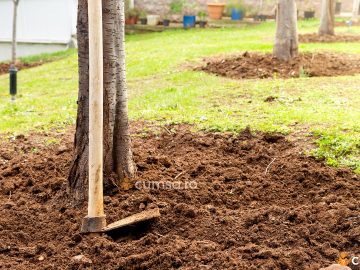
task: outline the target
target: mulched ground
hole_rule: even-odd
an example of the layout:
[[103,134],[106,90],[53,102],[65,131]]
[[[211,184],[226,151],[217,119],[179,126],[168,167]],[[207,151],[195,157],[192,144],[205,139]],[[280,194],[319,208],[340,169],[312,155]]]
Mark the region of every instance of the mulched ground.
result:
[[297,78],[301,76],[315,77],[322,76],[333,76],[354,75],[360,73],[360,56],[356,55],[321,53],[302,53],[297,57],[287,62],[278,60],[271,54],[252,53],[246,52],[245,53],[225,58],[218,58],[204,59],[205,64],[194,70],[203,71],[221,76],[237,79],[255,79],[278,78]]
[[162,215],[160,219],[147,226],[135,228],[132,234],[120,233],[110,236],[92,237],[79,234],[79,226],[87,210],[73,207],[67,195],[67,177],[71,156],[73,130],[55,136],[62,140],[60,144],[47,146],[44,142],[49,141],[47,135],[33,134],[4,140],[0,146],[0,269],[187,269],[257,269],[315,269],[332,264],[341,250],[360,255],[360,206],[360,177],[345,169],[334,169],[301,154],[297,143],[288,141],[281,135],[252,135],[249,129],[237,136],[217,133],[192,133],[189,126],[174,126],[155,134],[143,132],[140,124],[133,124],[135,160],[138,168],[137,181],[174,181],[196,183],[198,189],[176,190],[138,190],[134,188],[105,198],[107,220],[112,221],[149,208],[159,208]]
[[[16,64],[16,68],[19,70],[27,69],[30,68],[42,65],[44,62],[43,61],[39,61],[39,62],[28,63],[18,62]],[[4,74],[8,74],[9,72],[10,64],[8,63],[0,63],[0,75]]]
[[347,43],[352,42],[359,42],[360,40],[360,35],[345,35],[341,34],[331,35],[321,35],[321,36],[316,33],[313,33],[309,34],[300,34],[299,37],[299,42],[302,43],[330,43],[343,42]]

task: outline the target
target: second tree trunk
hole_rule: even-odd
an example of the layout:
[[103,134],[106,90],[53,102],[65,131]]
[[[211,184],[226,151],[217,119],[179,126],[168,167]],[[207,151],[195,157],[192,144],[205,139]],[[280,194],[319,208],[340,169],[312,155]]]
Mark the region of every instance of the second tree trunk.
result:
[[334,29],[335,25],[335,0],[322,0],[321,14],[321,18],[319,30],[319,35],[334,35],[335,33]]
[[276,28],[276,33],[274,49],[274,56],[281,60],[287,61],[294,57],[298,55],[298,43],[297,20],[297,9],[296,5],[295,0],[279,0],[277,5]]

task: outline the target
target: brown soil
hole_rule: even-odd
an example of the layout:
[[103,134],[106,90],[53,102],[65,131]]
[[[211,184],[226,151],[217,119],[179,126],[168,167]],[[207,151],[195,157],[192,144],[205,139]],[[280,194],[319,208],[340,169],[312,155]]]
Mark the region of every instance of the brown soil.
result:
[[[26,69],[42,65],[44,62],[43,61],[39,61],[39,62],[28,63],[18,62],[16,64],[17,69],[19,70]],[[0,75],[9,73],[10,63],[0,63]]]
[[345,169],[334,169],[301,154],[296,146],[281,135],[253,135],[247,130],[239,135],[212,133],[192,133],[188,126],[173,126],[158,135],[145,133],[139,127],[134,129],[134,149],[138,172],[135,180],[197,182],[197,189],[179,190],[138,190],[134,188],[105,198],[106,212],[110,222],[148,208],[160,207],[162,218],[148,225],[134,228],[132,232],[118,232],[109,236],[92,237],[79,234],[79,225],[87,210],[73,207],[69,202],[66,191],[66,178],[71,158],[72,132],[55,135],[63,141],[58,145],[46,146],[47,135],[18,136],[0,144],[0,269],[212,269],[315,269],[332,264],[337,257],[340,250],[359,254],[360,224],[360,177]]
[[258,79],[273,78],[275,75],[279,78],[297,78],[302,75],[311,77],[324,76],[331,76],[354,75],[360,72],[360,56],[355,55],[320,53],[307,53],[301,54],[297,57],[287,62],[278,60],[271,54],[250,53],[246,52],[242,54],[226,58],[221,58],[205,59],[206,64],[195,69],[226,77],[237,79]]
[[360,40],[360,35],[340,35],[342,34],[336,35],[321,35],[321,36],[315,33],[311,33],[313,34],[300,34],[299,37],[299,42],[302,43],[330,43],[341,42],[345,43],[352,42],[359,42]]

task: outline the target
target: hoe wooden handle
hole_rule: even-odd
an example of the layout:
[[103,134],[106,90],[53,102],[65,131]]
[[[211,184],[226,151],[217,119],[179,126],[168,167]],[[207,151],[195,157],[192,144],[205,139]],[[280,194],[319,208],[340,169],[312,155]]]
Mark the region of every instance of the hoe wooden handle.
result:
[[102,21],[102,0],[89,0],[88,3],[89,41],[89,122],[89,193],[88,218],[104,216],[103,197],[103,44]]

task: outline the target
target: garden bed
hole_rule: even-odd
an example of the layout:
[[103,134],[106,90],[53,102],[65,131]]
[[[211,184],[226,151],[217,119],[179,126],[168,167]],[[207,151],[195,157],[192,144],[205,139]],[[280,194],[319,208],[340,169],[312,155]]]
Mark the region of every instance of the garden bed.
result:
[[221,76],[237,79],[249,79],[284,78],[313,77],[326,76],[332,76],[354,75],[360,73],[360,56],[356,55],[321,53],[303,53],[288,62],[279,60],[271,54],[252,53],[246,52],[240,55],[236,55],[229,57],[219,57],[208,59],[204,59],[205,65],[196,68],[196,70],[203,71]]
[[[21,70],[30,68],[42,65],[44,62],[43,61],[39,61],[39,62],[26,63],[22,62],[17,62],[16,67],[19,70]],[[6,62],[7,63],[0,63],[0,75],[9,73],[10,63]]]
[[302,43],[340,43],[359,42],[360,40],[360,35],[344,35],[340,34],[334,35],[319,35],[315,33],[311,33],[313,34],[300,34],[299,37],[299,42]]
[[65,134],[53,134],[55,140],[45,135],[35,134],[19,136],[0,143],[0,262],[4,269],[89,269],[263,269],[318,269],[334,262],[340,251],[358,252],[360,212],[358,204],[360,197],[360,177],[345,169],[335,169],[302,154],[297,143],[288,141],[282,135],[251,134],[249,129],[236,136],[231,134],[191,132],[189,126],[173,126],[156,133],[145,132],[140,124],[133,123],[134,145],[134,155],[138,170],[135,181],[164,181],[186,183],[196,183],[197,189],[157,190],[147,191],[133,188],[105,198],[106,210],[109,222],[149,208],[160,208],[162,217],[147,227],[135,228],[132,234],[121,234],[93,238],[79,234],[79,226],[87,211],[70,205],[67,193],[67,177],[72,153],[73,129]]

